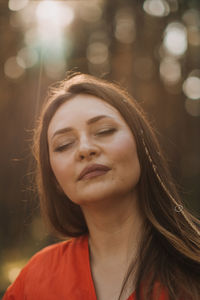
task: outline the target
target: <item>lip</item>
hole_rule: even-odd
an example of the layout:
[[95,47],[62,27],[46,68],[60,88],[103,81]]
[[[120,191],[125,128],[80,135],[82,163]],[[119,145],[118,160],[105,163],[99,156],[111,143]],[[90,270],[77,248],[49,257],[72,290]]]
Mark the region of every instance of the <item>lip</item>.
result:
[[110,168],[104,165],[100,164],[92,164],[94,165],[90,165],[84,168],[80,174],[78,178],[78,181],[84,178],[87,174],[91,173],[91,176],[88,175],[87,178],[89,178],[103,174],[108,171],[110,170]]

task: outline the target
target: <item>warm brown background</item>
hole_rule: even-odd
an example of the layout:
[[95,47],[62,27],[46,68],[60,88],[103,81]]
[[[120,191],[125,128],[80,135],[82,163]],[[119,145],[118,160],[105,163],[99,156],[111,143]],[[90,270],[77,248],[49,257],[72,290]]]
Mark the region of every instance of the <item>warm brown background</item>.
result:
[[[200,213],[200,95],[200,1],[168,0],[153,0],[139,1],[135,0],[69,1],[52,1],[58,5],[65,4],[64,15],[54,19],[55,10],[42,8],[41,1],[9,0],[0,0],[0,37],[1,41],[0,54],[1,67],[0,72],[0,139],[1,143],[0,182],[0,222],[0,294],[2,293],[31,255],[44,246],[55,240],[48,235],[40,219],[37,196],[32,189],[32,183],[34,172],[34,164],[31,153],[32,130],[48,85],[64,78],[68,70],[85,72],[119,82],[141,103],[158,132],[158,136],[169,161],[172,172],[180,187],[184,202],[198,217]],[[171,32],[176,34],[174,42],[170,40],[168,24],[176,22]],[[22,8],[16,7],[16,2],[21,3]],[[61,36],[59,40],[59,32],[54,30],[60,30]],[[40,28],[40,34],[35,29]],[[168,38],[166,31],[168,27]]]

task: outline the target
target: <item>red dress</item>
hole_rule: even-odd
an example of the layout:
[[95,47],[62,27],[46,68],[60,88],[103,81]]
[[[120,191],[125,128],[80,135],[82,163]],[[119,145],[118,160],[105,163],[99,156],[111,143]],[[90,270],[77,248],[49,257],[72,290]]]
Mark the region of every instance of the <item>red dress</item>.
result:
[[[91,272],[89,255],[88,240],[88,235],[83,236],[49,246],[35,254],[21,272],[15,281],[7,290],[2,300],[97,300],[96,294]],[[158,300],[168,300],[167,296],[163,291]],[[128,300],[135,300],[135,292],[127,299]]]

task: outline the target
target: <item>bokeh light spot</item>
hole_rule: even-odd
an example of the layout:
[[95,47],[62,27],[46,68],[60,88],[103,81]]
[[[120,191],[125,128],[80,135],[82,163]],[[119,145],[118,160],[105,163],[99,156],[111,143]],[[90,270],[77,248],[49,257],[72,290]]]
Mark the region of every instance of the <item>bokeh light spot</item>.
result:
[[165,84],[169,85],[173,85],[178,83],[180,81],[181,77],[181,67],[179,61],[171,57],[166,57],[161,61],[160,66],[160,73],[161,77]]
[[4,65],[4,72],[6,76],[12,79],[17,79],[22,76],[24,72],[24,68],[23,68],[18,64],[17,59],[16,57],[11,57],[7,59]]
[[185,23],[189,26],[200,26],[200,12],[197,10],[193,8],[188,10],[184,13],[182,18]]
[[129,44],[133,42],[135,39],[136,32],[135,28],[135,24],[134,19],[132,14],[131,14],[129,9],[120,9],[117,13],[115,17],[116,22],[115,31],[115,36],[120,42]]
[[9,9],[13,11],[18,11],[22,9],[28,4],[29,0],[9,0],[8,5]]
[[12,19],[13,17],[12,24],[15,27],[20,27],[23,29],[33,27],[35,24],[36,19],[35,14],[35,12],[38,2],[34,1],[30,1],[27,6],[26,6],[22,9],[14,14],[11,15]]
[[186,96],[191,99],[196,100],[196,99],[200,99],[200,77],[194,76],[190,76],[184,81],[183,86],[183,90]]
[[14,282],[14,281],[17,277],[19,274],[21,270],[21,268],[19,267],[15,267],[11,268],[8,272],[8,278],[11,283]]
[[70,7],[63,1],[52,1],[48,0],[50,1],[43,1],[39,3],[36,9],[36,16],[41,26],[44,25],[49,25],[59,27],[64,27],[72,22],[74,18],[74,13],[71,7]]
[[163,41],[165,49],[166,49],[169,54],[176,56],[180,56],[184,54],[187,49],[187,35],[186,30],[184,25],[178,22],[173,22],[168,25],[165,31],[164,37],[164,41]]
[[[74,17],[74,12],[72,8],[64,1],[43,1],[38,4],[36,8],[37,26],[37,31],[36,35],[38,47],[45,49],[48,49],[48,51],[52,51],[53,48],[58,55],[64,52],[65,48],[64,44],[68,41],[65,35],[64,38],[64,31],[67,25],[68,25],[73,21]],[[31,35],[29,37],[31,40]],[[34,32],[33,35],[34,37]]]
[[167,16],[169,14],[170,10],[168,3],[164,0],[146,0],[143,5],[143,8],[146,13],[153,16],[160,17]]
[[186,99],[185,102],[185,108],[188,114],[194,117],[199,117],[200,115],[200,100],[198,100],[194,101],[190,99]]
[[29,68],[36,64],[38,60],[38,56],[37,52],[33,49],[32,48],[24,47],[18,52],[17,57],[17,61],[19,65],[23,68]]
[[87,49],[87,59],[88,59],[90,63],[95,64],[103,64],[108,58],[108,47],[104,43],[98,42],[94,42],[89,45]]
[[188,31],[188,41],[190,45],[195,46],[200,46],[200,28],[193,26],[189,26]]

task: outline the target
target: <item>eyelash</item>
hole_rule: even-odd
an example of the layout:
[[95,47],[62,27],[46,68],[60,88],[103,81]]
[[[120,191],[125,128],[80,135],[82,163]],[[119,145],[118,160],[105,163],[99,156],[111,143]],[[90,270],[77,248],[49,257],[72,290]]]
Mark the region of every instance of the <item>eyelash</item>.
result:
[[54,151],[55,152],[61,152],[65,150],[70,147],[70,145],[73,143],[68,143],[70,144],[65,144],[56,148]]
[[[95,134],[95,135],[99,136],[97,135],[107,135],[111,134],[117,130],[114,128],[112,128],[107,130],[101,131]],[[65,144],[56,148],[54,151],[57,152],[61,152],[65,150],[70,147],[71,144],[74,144],[72,143],[68,143],[70,144]]]
[[115,128],[111,128],[111,129],[101,131],[95,134],[98,135],[107,135],[111,134],[117,130]]

